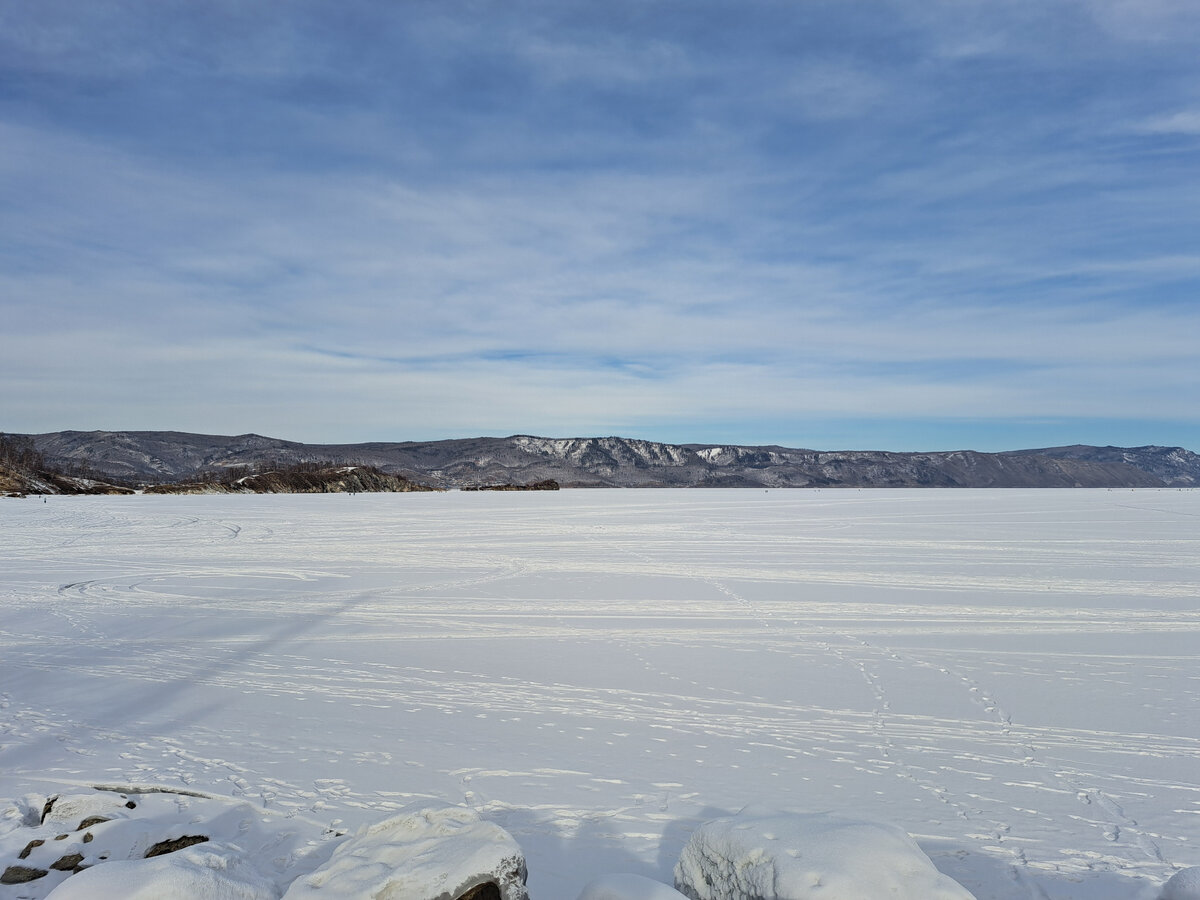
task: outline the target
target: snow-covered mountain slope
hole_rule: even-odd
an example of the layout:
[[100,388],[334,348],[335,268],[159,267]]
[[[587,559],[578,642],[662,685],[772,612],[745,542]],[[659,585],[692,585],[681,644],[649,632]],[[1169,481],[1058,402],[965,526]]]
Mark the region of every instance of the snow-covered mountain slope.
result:
[[1167,447],[1151,445],[1132,448],[1074,445],[1072,446],[1019,451],[1010,455],[1028,456],[1033,455],[1057,459],[1126,464],[1160,478],[1166,486],[1194,486],[1200,483],[1200,455],[1180,447]]
[[307,445],[251,434],[230,437],[169,432],[62,432],[31,436],[46,459],[66,465],[84,463],[98,471],[120,477],[173,482],[207,470],[274,462],[282,465],[319,462],[371,465],[419,482],[446,487],[507,483],[522,484],[551,479],[564,486],[655,487],[914,487],[1150,487],[1200,484],[1200,456],[1181,448],[1111,448],[1075,447],[996,453],[968,451],[905,453],[878,451],[819,451],[781,447],[696,444],[680,445],[615,437],[553,439],[526,435],[426,442]]
[[510,440],[518,448],[550,458],[560,459],[585,469],[608,468],[615,472],[623,467],[683,466],[695,462],[696,455],[679,446],[648,441],[614,437],[596,438],[553,439],[528,436],[516,436]]

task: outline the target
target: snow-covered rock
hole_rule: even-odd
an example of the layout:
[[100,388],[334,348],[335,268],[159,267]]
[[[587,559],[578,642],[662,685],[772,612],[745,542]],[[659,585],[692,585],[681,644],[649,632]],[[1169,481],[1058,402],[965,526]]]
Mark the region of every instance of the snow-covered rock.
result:
[[457,900],[477,888],[493,883],[501,900],[529,900],[525,886],[526,868],[522,851],[513,838],[498,825],[482,821],[474,811],[459,807],[432,807],[401,814],[364,828],[337,849],[327,864],[294,882],[284,895],[287,900],[364,900],[384,896],[398,900]]
[[907,833],[892,825],[822,814],[800,814],[749,808],[735,816],[714,820],[700,826],[684,848],[675,870],[675,888],[693,900],[876,900],[974,900],[967,890],[939,872]]
[[[311,871],[332,852],[328,831],[321,823],[253,806],[243,800],[164,786],[125,784],[51,794],[28,794],[0,809],[0,882],[20,881],[19,896],[31,900],[74,898],[278,898],[300,873]],[[0,897],[11,896],[2,887]]]
[[47,900],[218,900],[278,900],[280,893],[274,884],[260,875],[244,858],[241,848],[208,843],[149,859],[111,861],[84,870],[66,880],[47,895]]
[[83,827],[85,822],[106,821],[129,816],[128,810],[136,809],[136,801],[123,794],[113,792],[95,791],[87,794],[65,795],[47,798],[39,821],[31,824],[44,824],[53,829],[75,831]]
[[1190,867],[1178,871],[1164,886],[1159,896],[1160,900],[1200,900],[1200,867]]
[[590,882],[579,896],[578,900],[683,900],[683,895],[667,885],[639,875],[622,873],[602,876]]

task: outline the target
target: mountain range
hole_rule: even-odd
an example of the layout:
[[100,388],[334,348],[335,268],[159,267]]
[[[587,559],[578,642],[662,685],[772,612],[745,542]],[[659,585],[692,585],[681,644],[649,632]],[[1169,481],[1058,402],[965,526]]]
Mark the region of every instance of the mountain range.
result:
[[333,444],[306,444],[252,434],[220,436],[168,431],[64,431],[18,437],[29,439],[50,466],[130,483],[165,483],[240,466],[256,467],[325,462],[346,465],[369,465],[429,486],[449,488],[556,481],[564,487],[1183,487],[1200,485],[1200,455],[1179,447],[1144,446],[1132,448],[1072,446],[990,453],[966,450],[938,452],[821,451],[781,447],[710,444],[672,444],[616,437],[558,439],[521,435],[420,442]]

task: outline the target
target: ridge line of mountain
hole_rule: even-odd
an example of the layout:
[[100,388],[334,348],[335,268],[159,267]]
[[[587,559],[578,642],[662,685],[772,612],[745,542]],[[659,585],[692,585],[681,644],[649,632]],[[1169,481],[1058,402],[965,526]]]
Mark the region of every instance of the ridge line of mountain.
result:
[[254,434],[228,436],[169,431],[66,431],[14,436],[29,441],[47,461],[69,472],[74,469],[128,483],[159,484],[240,466],[287,465],[316,462],[369,466],[422,483],[449,488],[486,484],[529,484],[551,479],[566,487],[1191,487],[1200,484],[1200,456],[1183,448],[1150,445],[1130,448],[1078,445],[991,453],[968,450],[917,452],[837,450],[823,451],[779,446],[708,443],[674,444],[622,437],[550,438],[526,435],[421,441],[308,444]]

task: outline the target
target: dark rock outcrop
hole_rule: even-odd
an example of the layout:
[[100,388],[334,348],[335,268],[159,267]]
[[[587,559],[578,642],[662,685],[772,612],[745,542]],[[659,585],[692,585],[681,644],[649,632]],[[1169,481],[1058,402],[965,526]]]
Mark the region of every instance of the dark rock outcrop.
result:
[[59,871],[77,872],[82,870],[81,864],[84,859],[83,854],[77,853],[70,853],[61,857],[50,865],[51,869]]
[[15,497],[26,497],[32,495],[105,495],[134,494],[134,489],[94,479],[70,476],[55,472],[43,471],[21,471],[0,464],[0,495]]
[[204,835],[186,835],[178,838],[161,841],[148,848],[144,854],[144,858],[151,858],[175,852],[185,848],[209,841],[208,837]]
[[350,493],[375,492],[414,492],[433,491],[438,489],[414,482],[400,475],[384,473],[372,467],[346,466],[314,468],[301,466],[275,471],[262,472],[233,479],[213,478],[201,481],[154,485],[147,488],[146,493],[171,494],[219,493]]
[[48,875],[48,870],[19,865],[9,865],[0,876],[0,884],[9,885],[27,883]]

